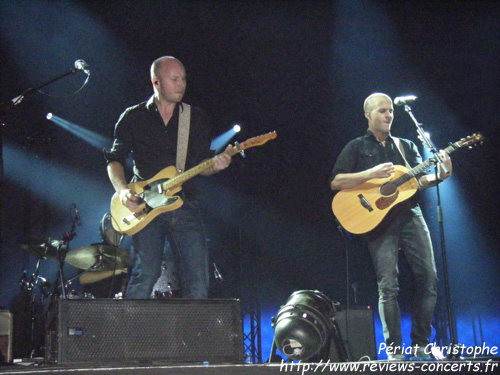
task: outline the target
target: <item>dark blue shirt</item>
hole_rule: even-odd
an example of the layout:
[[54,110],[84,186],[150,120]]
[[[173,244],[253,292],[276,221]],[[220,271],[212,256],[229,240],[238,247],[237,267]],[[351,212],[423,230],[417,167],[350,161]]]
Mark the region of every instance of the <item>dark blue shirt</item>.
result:
[[[349,142],[341,152],[337,159],[329,179],[330,184],[338,173],[356,173],[366,170],[382,163],[391,162],[395,165],[400,165],[405,166],[404,160],[391,135],[387,137],[385,147],[379,142],[369,129],[364,136],[359,137]],[[406,160],[412,169],[423,161],[415,144],[410,140],[399,138],[403,147]],[[418,193],[407,201],[400,203],[397,211],[399,212],[406,207],[417,207]],[[419,208],[415,213],[420,212]]]

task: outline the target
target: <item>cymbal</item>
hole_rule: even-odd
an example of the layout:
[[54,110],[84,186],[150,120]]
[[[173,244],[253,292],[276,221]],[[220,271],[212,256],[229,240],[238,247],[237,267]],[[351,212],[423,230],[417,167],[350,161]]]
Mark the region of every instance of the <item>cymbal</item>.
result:
[[[24,239],[21,243],[21,248],[30,252],[42,258],[57,259],[57,247],[60,242],[49,237],[40,237],[32,236]],[[66,247],[60,250],[67,250],[67,245]]]
[[95,271],[119,269],[129,267],[131,264],[129,253],[125,250],[115,246],[109,246],[101,244],[94,244],[89,246],[75,249],[68,252],[65,259],[68,264],[81,269]]

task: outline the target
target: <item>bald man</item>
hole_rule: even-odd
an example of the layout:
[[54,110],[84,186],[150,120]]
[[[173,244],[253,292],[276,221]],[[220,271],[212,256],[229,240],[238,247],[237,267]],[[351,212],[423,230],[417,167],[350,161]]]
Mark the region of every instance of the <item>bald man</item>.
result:
[[[167,166],[175,166],[177,161],[178,132],[183,111],[190,110],[190,123],[185,164],[185,170],[192,168],[208,158],[213,157],[213,166],[199,173],[203,176],[208,176],[227,168],[232,160],[228,153],[215,156],[210,152],[211,136],[211,125],[207,113],[198,107],[190,106],[182,102],[187,84],[185,66],[173,56],[163,56],[153,62],[150,69],[153,94],[148,100],[127,109],[123,112],[115,126],[113,146],[110,151],[105,151],[109,178],[123,205],[132,210],[138,207],[142,202],[141,198],[129,188],[125,176],[126,159],[131,155],[134,162],[132,182],[150,179]],[[183,298],[207,299],[209,286],[208,255],[204,225],[198,207],[196,190],[191,179],[183,184],[179,194],[185,203],[180,208],[158,215],[144,229],[133,235],[132,241],[135,260],[127,288],[126,298],[149,299],[155,283],[160,276],[165,242],[168,240],[176,261],[176,265],[180,275]]]
[[[430,346],[428,346],[431,333],[431,326],[437,295],[437,278],[433,250],[428,228],[417,203],[418,193],[411,198],[395,206],[375,229],[361,236],[368,246],[377,276],[379,299],[379,313],[382,321],[384,337],[389,360],[403,360],[409,352],[408,347],[402,340],[399,305],[397,300],[399,291],[398,249],[404,250],[415,280],[415,289],[412,316],[411,341],[411,358],[430,358]],[[405,166],[405,158],[410,167],[414,167],[423,161],[415,144],[410,140],[398,138],[403,151],[403,155],[390,132],[394,116],[393,102],[387,94],[375,93],[366,98],[364,105],[364,115],[368,122],[368,129],[364,135],[349,142],[341,152],[337,159],[329,179],[330,187],[333,191],[353,188],[371,179],[390,177],[395,171],[395,165]],[[419,191],[432,186],[451,176],[451,160],[444,150],[440,154],[449,171],[449,175],[440,169],[437,181],[434,174],[423,174],[417,176]]]

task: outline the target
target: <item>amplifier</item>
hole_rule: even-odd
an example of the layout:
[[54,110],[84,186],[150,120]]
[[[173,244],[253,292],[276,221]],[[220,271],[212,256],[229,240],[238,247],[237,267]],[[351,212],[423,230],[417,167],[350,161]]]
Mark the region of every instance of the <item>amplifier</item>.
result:
[[12,313],[6,310],[0,310],[0,363],[10,363],[12,360],[12,342],[13,326],[13,322]]
[[[335,319],[340,329],[342,337],[348,356],[351,361],[358,361],[362,358],[374,360],[377,359],[375,335],[374,322],[374,314],[372,309],[364,306],[351,306],[349,310],[340,308],[335,315]],[[334,343],[331,343],[329,359],[333,361],[339,361],[339,356],[335,347]]]
[[67,299],[59,300],[47,319],[45,355],[45,363],[73,364],[141,362],[141,363],[164,362],[185,362],[235,363],[243,361],[243,343],[242,320],[239,299],[212,299],[200,300],[178,299],[137,300],[117,299]]

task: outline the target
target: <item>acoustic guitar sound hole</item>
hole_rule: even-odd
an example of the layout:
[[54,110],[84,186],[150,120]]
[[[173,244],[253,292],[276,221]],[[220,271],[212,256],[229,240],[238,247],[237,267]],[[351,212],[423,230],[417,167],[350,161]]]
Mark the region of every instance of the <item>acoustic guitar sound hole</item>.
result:
[[397,185],[392,182],[387,182],[380,187],[380,191],[381,195],[386,196],[390,196],[394,194],[397,190]]

